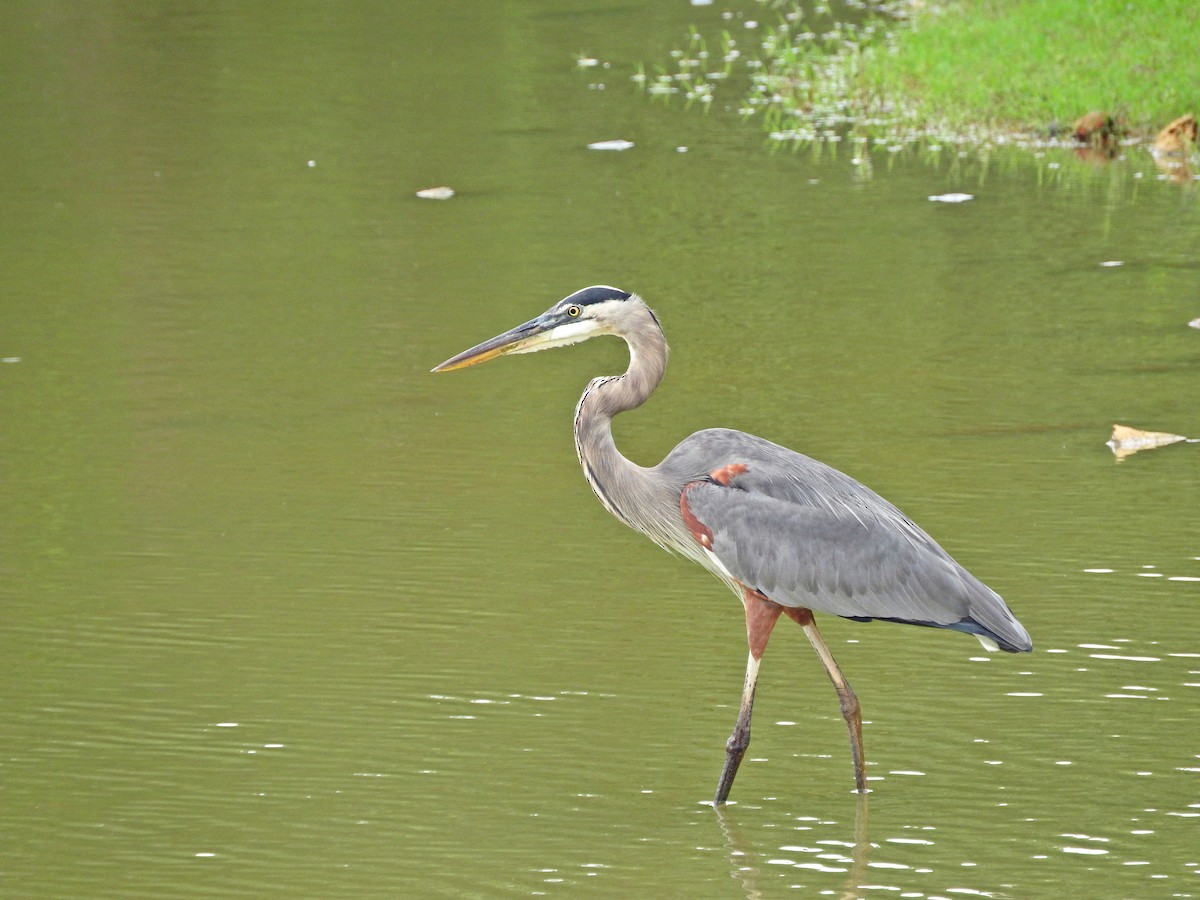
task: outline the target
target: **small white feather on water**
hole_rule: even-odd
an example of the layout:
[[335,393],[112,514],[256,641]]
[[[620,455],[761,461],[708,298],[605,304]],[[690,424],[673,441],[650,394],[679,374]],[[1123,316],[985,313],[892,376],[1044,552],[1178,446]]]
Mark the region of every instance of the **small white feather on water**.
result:
[[932,195],[927,198],[931,201],[946,203],[960,203],[974,199],[974,195],[963,193],[952,192],[940,195]]
[[622,151],[629,149],[635,146],[634,142],[619,139],[588,143],[587,148],[593,150]]

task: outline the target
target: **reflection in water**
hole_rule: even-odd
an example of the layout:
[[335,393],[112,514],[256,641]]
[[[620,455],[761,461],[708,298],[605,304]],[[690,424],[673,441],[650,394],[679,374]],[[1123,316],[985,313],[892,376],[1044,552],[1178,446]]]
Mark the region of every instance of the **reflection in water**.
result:
[[[786,844],[778,848],[780,852],[792,854],[803,853],[813,856],[813,861],[800,862],[779,858],[768,858],[773,851],[755,848],[738,824],[736,805],[719,805],[714,807],[723,836],[729,860],[731,877],[741,885],[747,900],[754,900],[771,895],[778,886],[754,860],[766,860],[766,866],[790,866],[827,873],[846,873],[837,896],[849,900],[858,897],[868,868],[872,846],[869,840],[869,794],[856,794],[853,834],[852,840],[821,839],[814,842],[816,846]],[[849,848],[851,853],[850,857],[829,848],[839,846]],[[828,821],[820,821],[820,825],[837,825]],[[760,834],[778,834],[772,830]]]
[[[913,897],[959,894],[990,896],[1040,896],[1043,891],[1017,888],[1039,870],[1051,885],[1064,871],[1084,880],[1109,874],[1129,882],[1119,894],[1146,896],[1146,885],[1165,880],[1178,887],[1173,896],[1195,896],[1174,879],[1200,873],[1200,864],[1188,834],[1200,812],[1185,784],[1200,758],[1188,741],[1176,741],[1187,715],[1179,709],[1199,686],[1198,653],[1183,635],[1172,641],[1141,641],[1106,634],[1106,639],[1047,649],[1010,683],[1026,680],[1039,690],[1005,690],[1005,704],[1023,712],[1002,729],[989,728],[986,722],[967,725],[956,763],[943,757],[918,780],[894,780],[887,795],[873,795],[874,814],[868,827],[866,796],[860,799],[852,841],[830,798],[810,800],[823,807],[813,816],[778,815],[770,804],[719,809],[726,870],[748,898],[774,896],[785,884],[846,898],[867,896],[872,891],[902,892]],[[1178,846],[1180,855],[1170,861],[1149,851],[1154,844]],[[1043,722],[1063,722],[1048,741],[1040,737]],[[798,831],[813,837],[804,841],[787,840]],[[888,776],[923,773],[889,768]],[[804,871],[806,883],[795,884],[795,872]],[[1098,794],[1089,786],[1104,783]],[[937,750],[924,744],[917,752]]]

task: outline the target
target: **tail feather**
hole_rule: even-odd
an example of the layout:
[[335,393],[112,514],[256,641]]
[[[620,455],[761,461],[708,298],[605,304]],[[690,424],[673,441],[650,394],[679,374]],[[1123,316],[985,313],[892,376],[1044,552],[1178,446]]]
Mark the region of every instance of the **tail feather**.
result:
[[1008,634],[1003,635],[968,617],[953,623],[944,623],[887,617],[853,616],[843,616],[853,621],[866,622],[875,620],[960,631],[975,636],[988,651],[1002,650],[1011,653],[1032,651],[1032,643],[1026,631],[1015,619],[1011,620],[1012,628],[1008,629]]

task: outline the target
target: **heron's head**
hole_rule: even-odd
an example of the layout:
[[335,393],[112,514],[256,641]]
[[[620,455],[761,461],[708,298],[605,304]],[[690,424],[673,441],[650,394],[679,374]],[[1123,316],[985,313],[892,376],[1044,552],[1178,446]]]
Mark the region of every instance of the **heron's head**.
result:
[[653,319],[653,315],[637,295],[609,286],[591,286],[578,291],[563,299],[535,318],[452,357],[434,368],[433,372],[449,371],[489,360],[502,355],[531,352],[574,344],[600,334],[622,335],[628,332],[632,319],[647,314]]

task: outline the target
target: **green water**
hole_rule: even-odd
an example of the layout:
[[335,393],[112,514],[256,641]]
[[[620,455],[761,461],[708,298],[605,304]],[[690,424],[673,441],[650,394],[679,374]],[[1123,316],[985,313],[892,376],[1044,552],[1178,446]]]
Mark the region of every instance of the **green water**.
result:
[[[0,894],[7,896],[646,896],[806,896],[1183,897],[1200,895],[1200,628],[1200,450],[1181,444],[1116,461],[1104,445],[1112,422],[1197,436],[1199,214],[1197,192],[1160,180],[1146,153],[1093,173],[1069,155],[876,159],[872,178],[842,154],[775,153],[720,103],[707,115],[646,100],[626,83],[633,61],[663,58],[691,22],[719,30],[721,6],[457,1],[367,5],[9,4],[0,15],[0,209],[0,579],[3,724],[0,728]],[[661,317],[675,355],[657,397],[616,425],[626,455],[650,464],[693,429],[720,424],[755,432],[835,464],[895,501],[1007,600],[1034,637],[1035,654],[985,656],[971,638],[941,631],[826,619],[820,624],[862,700],[872,793],[858,804],[837,701],[799,630],[780,625],[764,663],[751,749],[726,812],[708,808],[736,707],[745,655],[741,608],[713,579],[623,528],[596,503],[573,458],[571,410],[588,378],[624,368],[623,344],[610,340],[434,377],[432,365],[596,281],[642,292]],[[415,190],[446,184],[459,192],[450,202],[416,200]],[[575,53],[601,56],[613,69],[575,70]],[[590,141],[634,140],[627,152],[587,151]],[[926,199],[953,190],[976,195],[957,206]]]

